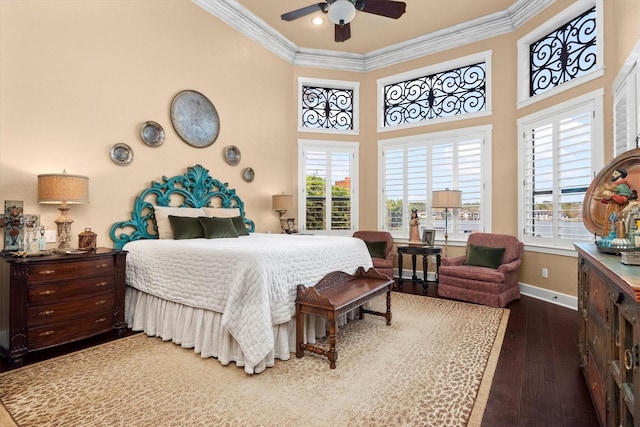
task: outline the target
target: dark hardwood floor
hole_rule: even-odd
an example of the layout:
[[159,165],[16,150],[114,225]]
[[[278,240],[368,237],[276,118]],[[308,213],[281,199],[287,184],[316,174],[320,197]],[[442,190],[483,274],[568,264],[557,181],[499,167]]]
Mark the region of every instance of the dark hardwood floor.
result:
[[[576,311],[528,297],[523,296],[509,305],[510,317],[482,424],[483,427],[527,427],[531,426],[550,427],[576,427],[599,426],[584,379],[578,365],[577,334],[578,315]],[[77,343],[46,351],[37,352],[25,357],[25,364],[29,364],[94,345],[106,342],[114,338],[114,334],[109,333]],[[402,292],[423,294],[421,286],[405,283]],[[0,357],[0,373],[8,369],[6,361]],[[435,296],[434,286],[430,284],[427,295]]]

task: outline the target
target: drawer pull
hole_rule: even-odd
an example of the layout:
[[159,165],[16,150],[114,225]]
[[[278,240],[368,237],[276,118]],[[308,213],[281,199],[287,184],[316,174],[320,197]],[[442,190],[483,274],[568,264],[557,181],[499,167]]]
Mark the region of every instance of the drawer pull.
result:
[[105,268],[110,266],[110,264],[106,263],[102,263],[104,264],[100,264],[96,265],[96,268]]
[[633,367],[633,355],[629,349],[625,349],[624,354],[624,366],[627,371],[630,371]]
[[50,330],[48,331],[43,332],[37,335],[41,336],[39,337],[43,337],[51,335],[55,333],[55,330]]
[[53,274],[57,271],[55,270],[43,270],[38,273],[38,274],[43,275],[48,275]]
[[55,293],[57,291],[53,290],[49,290],[45,291],[39,292],[39,295],[42,296],[50,295]]
[[40,316],[48,316],[56,312],[53,310],[47,310],[39,313],[37,314]]
[[94,285],[97,287],[99,287],[106,286],[108,282],[99,282]]
[[102,323],[107,321],[107,319],[105,318],[101,318],[96,320],[95,319],[94,323]]
[[106,303],[108,301],[104,300],[100,300],[100,301],[95,302],[95,305],[101,305]]

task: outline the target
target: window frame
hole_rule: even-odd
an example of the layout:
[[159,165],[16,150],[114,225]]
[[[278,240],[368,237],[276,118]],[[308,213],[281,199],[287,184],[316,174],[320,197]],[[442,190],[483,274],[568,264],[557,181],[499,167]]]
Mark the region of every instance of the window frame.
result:
[[[480,170],[481,176],[481,205],[480,212],[482,232],[491,232],[492,228],[492,136],[493,124],[471,127],[388,139],[378,140],[378,202],[377,217],[378,229],[386,231],[385,216],[385,153],[388,149],[396,147],[410,148],[424,146],[432,146],[453,141],[461,142],[465,139],[482,139],[481,150]],[[401,234],[391,231],[394,240],[403,241],[409,239],[409,218],[407,214],[403,218],[403,230]],[[451,232],[448,236],[448,243],[454,246],[465,244],[469,234]],[[433,188],[433,183],[427,180],[426,199],[427,211],[431,211],[432,190],[444,190],[444,188]],[[458,176],[452,178],[451,190],[462,190],[464,195],[464,189],[458,188]],[[422,228],[433,229],[432,222],[428,215],[426,222]],[[444,243],[444,238],[438,238],[437,242]],[[455,223],[451,228],[456,229]]]
[[[518,157],[519,161],[518,170],[519,183],[518,190],[518,232],[519,238],[525,245],[525,250],[567,256],[576,256],[572,241],[555,239],[551,241],[544,237],[524,236],[526,206],[525,176],[526,164],[526,139],[525,130],[530,124],[547,119],[551,121],[554,117],[567,111],[584,107],[592,110],[591,151],[591,169],[590,174],[593,178],[604,165],[604,148],[603,103],[604,89],[598,89],[523,117],[517,120],[518,136]],[[554,180],[558,179],[556,175],[557,171],[554,171]],[[558,142],[554,140],[554,149]],[[554,203],[558,200],[554,194]]]
[[[360,86],[360,82],[338,80],[322,79],[303,77],[298,77],[298,87],[297,128],[297,132],[346,135],[359,135],[359,113],[360,95],[359,97]],[[345,89],[353,91],[353,130],[347,130],[315,128],[304,127],[302,119],[303,113],[303,103],[302,99],[303,89],[306,86],[320,87],[330,89]]]
[[[380,133],[445,123],[489,116],[492,114],[492,60],[492,50],[489,50],[462,57],[406,72],[385,77],[377,80],[377,132]],[[384,89],[386,85],[402,82],[475,64],[484,62],[486,75],[485,84],[485,110],[478,112],[426,120],[413,123],[406,123],[394,126],[384,127],[384,106],[385,98]]]
[[306,173],[305,150],[312,150],[330,152],[336,151],[341,152],[349,152],[352,156],[350,178],[351,200],[351,229],[347,230],[310,230],[309,233],[320,235],[330,235],[351,236],[355,231],[359,229],[359,142],[298,139],[298,201],[298,228],[300,232],[307,232],[306,225]]
[[[518,40],[517,45],[518,68],[517,108],[519,109],[556,95],[595,79],[603,76],[605,63],[604,58],[604,7],[603,0],[581,0],[573,4]],[[596,8],[596,66],[588,73],[534,96],[529,95],[531,77],[530,72],[530,45],[536,42],[566,23],[576,18],[595,6]]]

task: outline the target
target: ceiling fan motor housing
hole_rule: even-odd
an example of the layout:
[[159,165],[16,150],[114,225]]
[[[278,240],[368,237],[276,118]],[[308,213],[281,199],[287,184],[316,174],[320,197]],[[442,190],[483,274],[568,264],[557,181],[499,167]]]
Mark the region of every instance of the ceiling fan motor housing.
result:
[[330,19],[334,24],[339,25],[344,25],[351,22],[354,18],[356,14],[356,7],[351,1],[347,0],[336,0],[330,5],[328,13]]

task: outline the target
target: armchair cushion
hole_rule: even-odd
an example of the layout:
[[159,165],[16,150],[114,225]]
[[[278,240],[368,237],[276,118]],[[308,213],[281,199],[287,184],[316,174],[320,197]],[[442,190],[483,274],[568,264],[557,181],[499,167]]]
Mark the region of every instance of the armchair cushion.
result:
[[386,248],[387,244],[386,241],[364,241],[367,247],[372,258],[385,258],[387,252]]
[[505,248],[496,248],[492,247],[469,244],[467,256],[465,263],[465,265],[486,267],[494,269],[497,269],[502,263],[505,251]]

